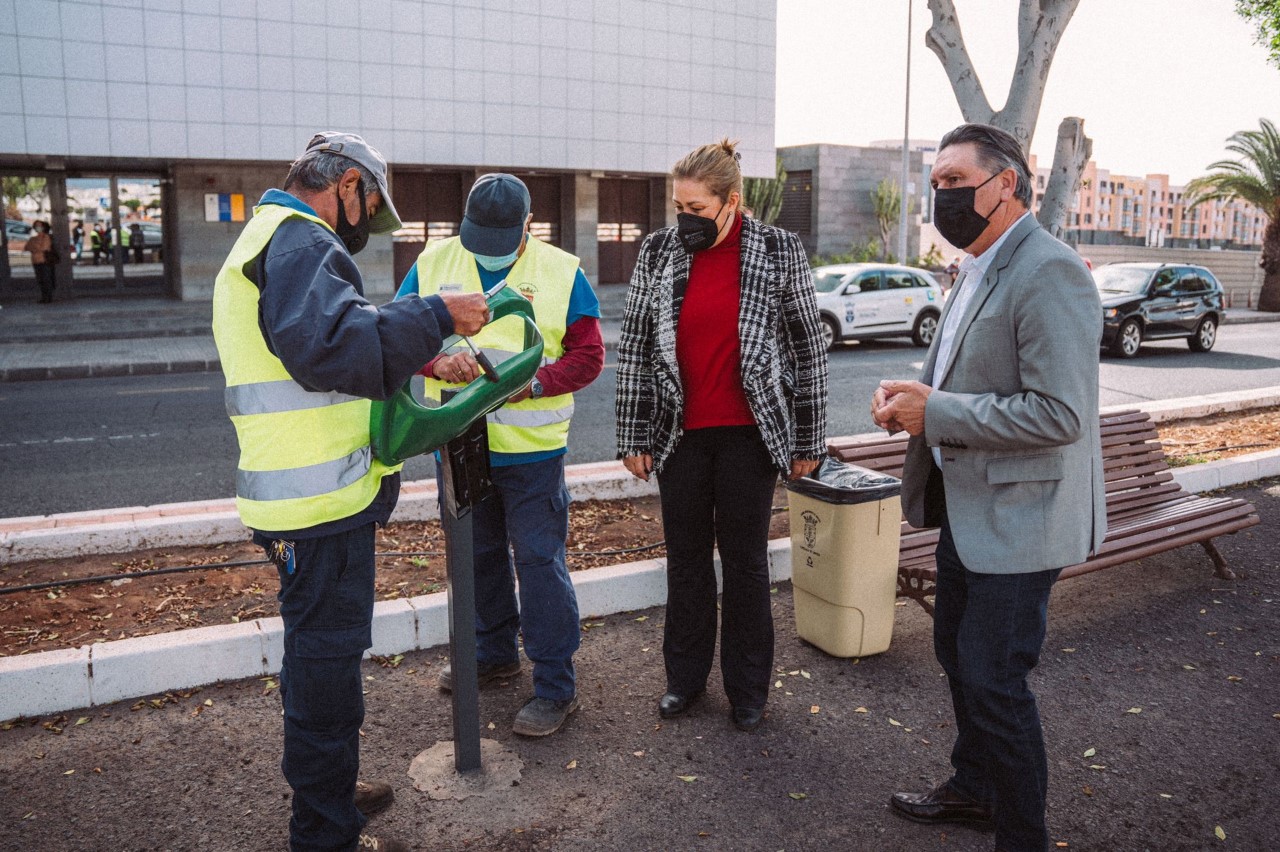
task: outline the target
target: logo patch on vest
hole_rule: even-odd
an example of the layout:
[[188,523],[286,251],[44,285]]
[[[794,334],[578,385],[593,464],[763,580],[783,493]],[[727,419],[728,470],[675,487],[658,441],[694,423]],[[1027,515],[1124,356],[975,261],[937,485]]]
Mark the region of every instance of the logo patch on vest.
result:
[[538,290],[537,286],[530,282],[526,282],[516,285],[519,293],[532,303]]
[[449,283],[440,285],[439,290],[440,293],[459,293],[463,291],[463,284],[459,283]]

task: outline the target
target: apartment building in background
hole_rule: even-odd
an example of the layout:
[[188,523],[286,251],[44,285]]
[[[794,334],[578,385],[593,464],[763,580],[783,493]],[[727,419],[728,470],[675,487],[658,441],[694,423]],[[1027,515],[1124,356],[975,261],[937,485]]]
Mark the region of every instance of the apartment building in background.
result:
[[[1111,244],[1179,248],[1260,249],[1267,220],[1265,214],[1253,205],[1240,201],[1211,201],[1189,206],[1185,186],[1171,185],[1167,174],[1148,174],[1142,177],[1119,175],[1100,168],[1092,160],[1087,163],[1066,224],[1066,241],[1075,244]],[[1037,213],[1049,179],[1050,169],[1039,166],[1034,155],[1028,160],[1035,176],[1035,208]]]

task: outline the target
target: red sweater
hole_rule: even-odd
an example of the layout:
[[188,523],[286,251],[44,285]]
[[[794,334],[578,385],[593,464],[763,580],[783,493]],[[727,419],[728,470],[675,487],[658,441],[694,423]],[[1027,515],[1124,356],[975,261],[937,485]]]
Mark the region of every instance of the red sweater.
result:
[[741,216],[737,215],[725,239],[719,245],[693,254],[690,274],[678,321],[676,350],[684,392],[683,428],[687,430],[721,426],[755,425],[755,421],[743,389],[740,362],[739,313]]

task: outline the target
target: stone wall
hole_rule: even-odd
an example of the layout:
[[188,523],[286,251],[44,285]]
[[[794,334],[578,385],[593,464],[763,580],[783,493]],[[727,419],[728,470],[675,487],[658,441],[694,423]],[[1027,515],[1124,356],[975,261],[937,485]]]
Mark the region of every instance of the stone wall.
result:
[[[854,244],[861,246],[873,239],[877,241],[881,239],[871,194],[882,180],[889,178],[897,182],[901,177],[901,152],[894,149],[824,144],[778,148],[778,152],[786,170],[810,170],[812,174],[812,231],[805,245],[810,254],[829,255],[848,253]],[[920,246],[919,210],[914,210],[909,220],[907,256],[919,255]],[[909,164],[910,180],[918,180],[922,170],[921,153],[911,152]],[[896,223],[889,234],[889,250],[897,254],[898,230]]]

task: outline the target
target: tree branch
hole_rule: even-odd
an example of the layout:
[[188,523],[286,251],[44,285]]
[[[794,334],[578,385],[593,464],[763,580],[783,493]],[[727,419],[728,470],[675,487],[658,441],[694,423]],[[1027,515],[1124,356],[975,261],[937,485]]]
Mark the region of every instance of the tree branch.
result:
[[1085,136],[1083,119],[1076,117],[1066,117],[1059,125],[1057,142],[1049,181],[1037,217],[1042,226],[1053,235],[1061,239],[1066,224],[1066,220],[1083,171],[1092,154],[1092,140]]
[[1004,107],[993,116],[992,123],[1010,132],[1022,143],[1024,151],[1029,151],[1044,93],[1051,64],[1062,36],[1081,0],[1020,0],[1018,30],[1018,60]]
[[938,56],[950,81],[963,117],[967,122],[993,123],[993,111],[965,46],[953,0],[928,0],[928,7],[933,17],[932,25],[925,35],[925,45]]

